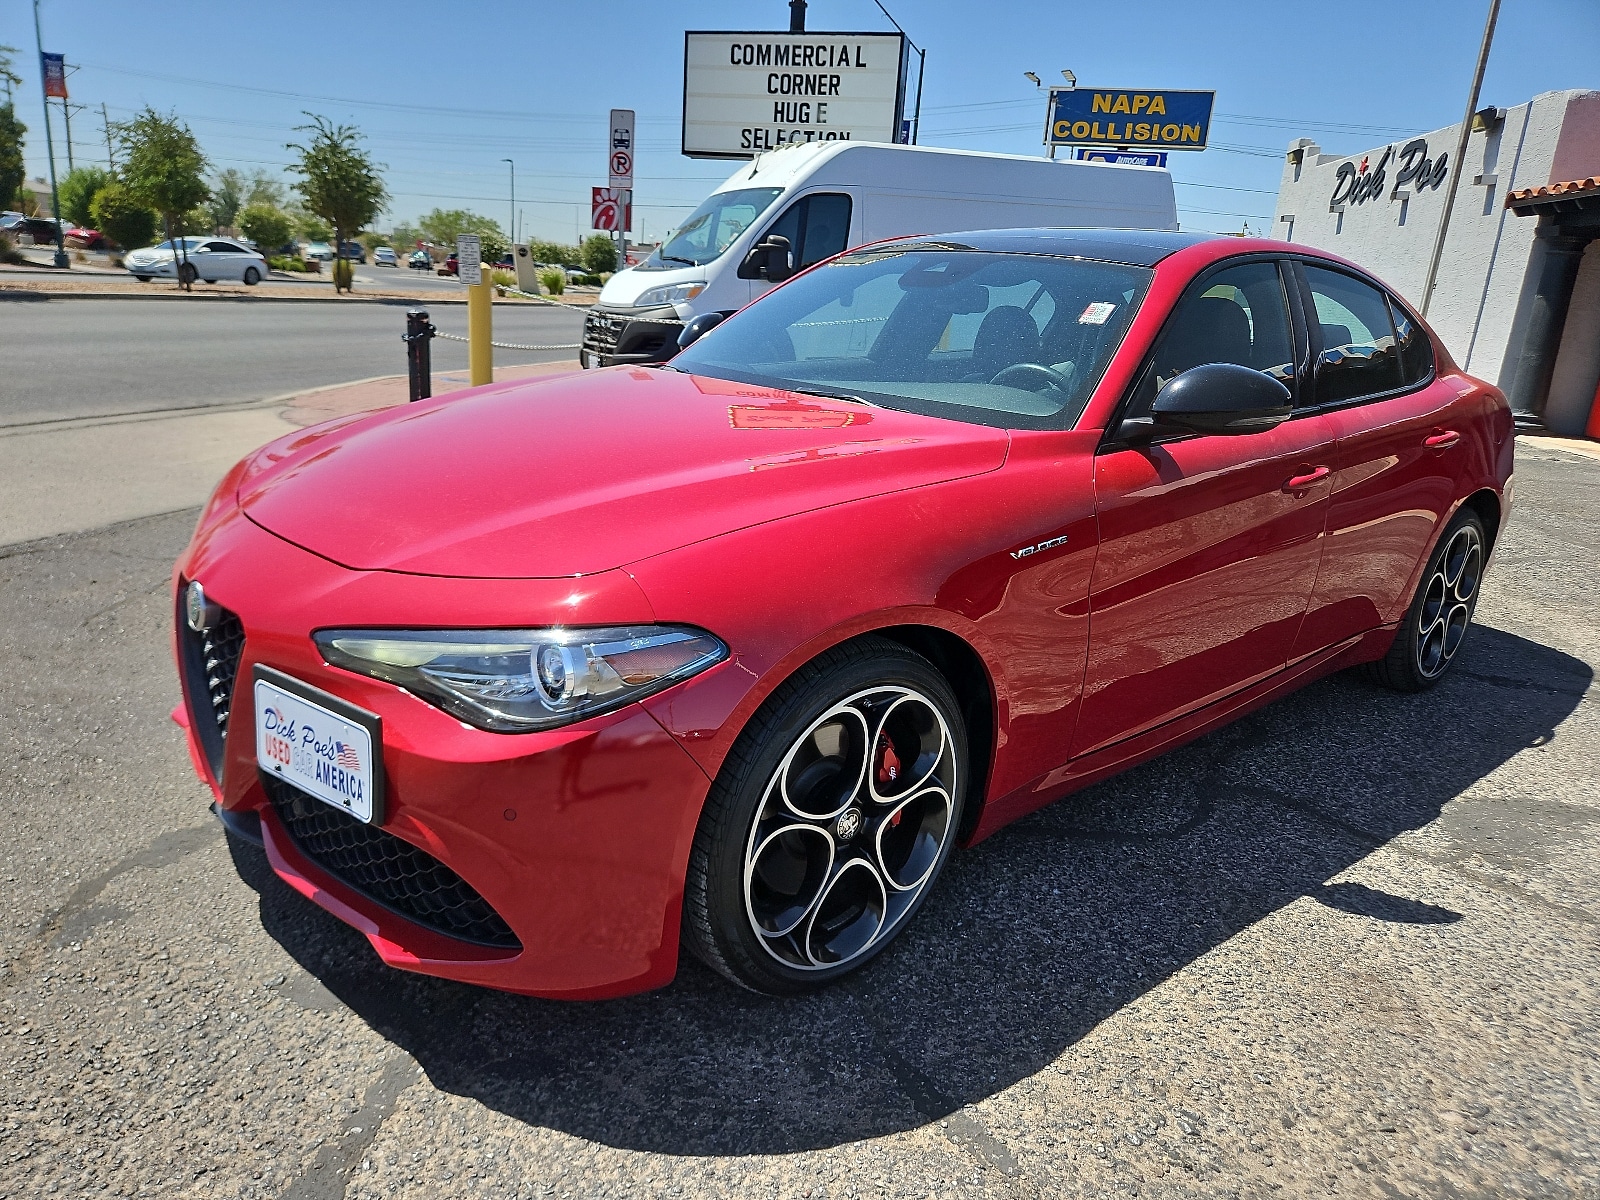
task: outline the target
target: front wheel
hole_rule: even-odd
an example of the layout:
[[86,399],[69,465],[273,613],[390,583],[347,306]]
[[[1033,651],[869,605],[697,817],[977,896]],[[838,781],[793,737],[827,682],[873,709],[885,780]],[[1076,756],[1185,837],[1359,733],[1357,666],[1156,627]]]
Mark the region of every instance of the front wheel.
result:
[[152,276],[147,274],[135,275],[135,278],[142,283],[146,283],[151,280]]
[[1413,602],[1386,657],[1368,666],[1369,674],[1377,681],[1400,692],[1419,692],[1432,687],[1444,676],[1462,645],[1475,608],[1487,552],[1486,540],[1481,519],[1469,509],[1463,509],[1450,523],[1429,559]]
[[926,659],[893,642],[873,637],[827,651],[778,689],[741,734],[713,785],[696,834],[686,881],[684,927],[688,945],[703,961],[736,983],[767,994],[795,994],[820,987],[864,966],[908,925],[932,888],[950,852],[960,825],[965,791],[966,733],[951,686]]
[[259,272],[254,266],[246,269],[243,275],[243,281],[246,286],[254,286],[259,283],[261,277]]

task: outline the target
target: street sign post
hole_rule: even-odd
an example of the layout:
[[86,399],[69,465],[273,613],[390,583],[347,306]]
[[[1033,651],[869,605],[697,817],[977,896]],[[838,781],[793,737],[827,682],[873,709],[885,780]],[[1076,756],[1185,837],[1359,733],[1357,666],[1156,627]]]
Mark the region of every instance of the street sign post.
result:
[[1051,146],[1095,146],[1126,150],[1205,150],[1215,93],[1210,91],[1086,88],[1054,88],[1050,89],[1044,144]]
[[635,143],[635,111],[626,109],[612,109],[610,113],[609,158],[609,188],[628,190],[633,187],[633,159]]
[[457,240],[458,278],[462,284],[477,285],[482,283],[481,254],[481,240],[479,235],[467,234],[459,234]]

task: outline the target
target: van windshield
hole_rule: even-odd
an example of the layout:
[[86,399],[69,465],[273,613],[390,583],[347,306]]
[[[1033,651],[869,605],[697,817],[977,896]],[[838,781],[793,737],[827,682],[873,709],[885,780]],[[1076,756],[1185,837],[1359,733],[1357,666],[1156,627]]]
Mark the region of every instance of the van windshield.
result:
[[772,202],[781,192],[782,188],[752,188],[714,194],[706,199],[667,242],[656,250],[642,266],[646,269],[668,269],[684,266],[700,266],[714,261]]
[[913,242],[853,251],[792,280],[742,310],[682,352],[668,364],[676,370],[764,386],[859,399],[878,406],[1004,428],[1067,429],[1077,421],[1140,305],[1154,272],[1135,266],[1035,254],[980,252],[938,243]]

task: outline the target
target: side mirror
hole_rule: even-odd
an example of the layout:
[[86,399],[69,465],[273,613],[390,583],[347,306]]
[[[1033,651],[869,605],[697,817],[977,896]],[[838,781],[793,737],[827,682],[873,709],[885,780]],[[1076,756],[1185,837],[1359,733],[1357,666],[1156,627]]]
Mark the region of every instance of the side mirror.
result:
[[680,350],[685,349],[718,325],[731,314],[724,311],[712,311],[697,315],[686,322],[678,338],[677,344]]
[[790,240],[780,235],[768,235],[748,252],[741,264],[738,274],[740,278],[754,279],[759,278],[779,283],[795,273],[791,263],[792,257]]
[[1272,429],[1292,414],[1292,395],[1280,381],[1259,371],[1233,363],[1214,363],[1193,367],[1168,382],[1156,395],[1151,413],[1157,425],[1205,434],[1248,434]]

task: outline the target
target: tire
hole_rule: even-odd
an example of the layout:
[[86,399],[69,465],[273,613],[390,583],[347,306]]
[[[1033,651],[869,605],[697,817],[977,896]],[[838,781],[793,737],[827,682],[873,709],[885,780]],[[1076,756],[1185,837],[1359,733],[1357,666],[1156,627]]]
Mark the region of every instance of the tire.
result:
[[177,277],[181,284],[191,285],[198,279],[198,272],[192,263],[183,263],[178,266]]
[[1402,693],[1417,693],[1433,687],[1447,672],[1464,641],[1477,602],[1488,547],[1483,525],[1476,513],[1463,508],[1450,523],[1429,558],[1416,594],[1385,658],[1365,667],[1370,679]]
[[135,278],[142,283],[146,283],[151,280],[152,276],[148,275],[136,275]]
[[209,278],[204,280],[207,284],[213,285],[218,281],[213,278]]
[[769,698],[740,735],[711,788],[691,850],[685,890],[684,932],[690,950],[726,978],[759,993],[789,995],[815,990],[865,966],[908,926],[938,879],[961,824],[967,769],[966,733],[955,695],[944,677],[923,657],[887,639],[868,637],[830,650],[802,668]]
[[260,281],[261,277],[259,271],[253,267],[248,267],[243,275],[243,283],[247,286],[256,286]]

